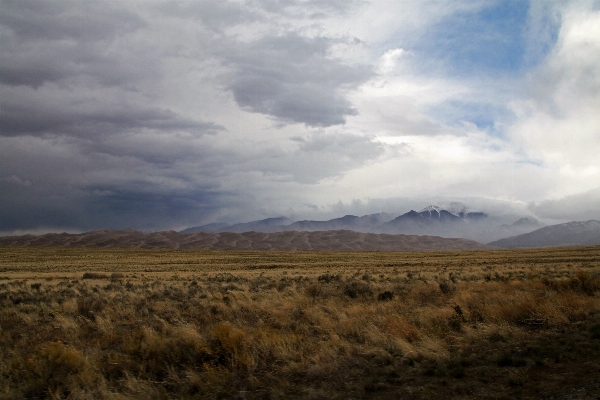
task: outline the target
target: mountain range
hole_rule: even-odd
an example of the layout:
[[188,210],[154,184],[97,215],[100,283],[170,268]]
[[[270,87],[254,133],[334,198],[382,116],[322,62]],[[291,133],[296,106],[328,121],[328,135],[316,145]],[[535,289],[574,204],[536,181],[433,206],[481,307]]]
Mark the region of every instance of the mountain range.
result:
[[185,229],[180,233],[205,232],[228,232],[241,233],[250,231],[263,232],[305,231],[309,232],[335,230],[352,230],[356,232],[439,236],[449,238],[464,238],[484,243],[501,239],[506,237],[530,232],[543,226],[539,221],[530,217],[515,218],[512,223],[499,217],[476,211],[469,211],[464,204],[456,202],[439,205],[430,205],[418,212],[414,210],[398,215],[383,212],[361,216],[350,215],[323,221],[309,220],[293,221],[285,217],[280,217],[230,225],[218,223],[209,224]]

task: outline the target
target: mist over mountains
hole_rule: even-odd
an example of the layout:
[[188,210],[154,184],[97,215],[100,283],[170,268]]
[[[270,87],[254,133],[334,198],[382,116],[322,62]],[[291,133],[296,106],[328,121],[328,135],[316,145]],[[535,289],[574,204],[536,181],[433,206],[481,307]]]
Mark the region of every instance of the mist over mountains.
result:
[[547,226],[530,217],[521,217],[510,223],[500,223],[503,218],[478,211],[469,211],[463,204],[451,203],[447,206],[428,206],[418,212],[413,210],[397,216],[387,213],[378,213],[361,216],[349,215],[324,221],[293,221],[285,216],[235,224],[213,223],[180,231],[141,232],[132,229],[118,230],[113,229],[92,231],[78,234],[60,233],[50,233],[43,235],[8,236],[0,238],[0,246],[32,246],[136,248],[271,250],[386,251],[471,250],[524,248],[532,247],[585,246],[600,245],[600,221],[577,221]]
[[283,216],[236,224],[214,223],[189,228],[179,232],[172,231],[142,232],[131,229],[119,230],[112,229],[98,230],[78,234],[52,233],[37,235],[8,236],[0,238],[0,246],[33,246],[141,248],[266,250],[377,251],[478,250],[500,248],[520,248],[600,245],[600,220],[576,221],[546,226],[534,218],[514,215],[493,215],[480,211],[469,210],[463,203],[453,202],[444,204],[430,205],[418,211],[412,210],[400,215],[383,212],[359,216],[351,215],[325,220],[306,220],[296,221]]
[[448,238],[463,238],[485,243],[516,235],[530,232],[545,226],[534,218],[513,216],[512,220],[507,221],[507,217],[492,215],[479,211],[471,211],[464,204],[457,202],[445,203],[447,204],[430,205],[419,211],[412,210],[400,215],[383,212],[361,216],[349,215],[324,221],[312,220],[293,221],[286,217],[271,218],[244,223],[232,224],[213,223],[185,229],[180,233],[205,232],[226,232],[241,233],[251,231],[268,233],[290,231],[304,231],[308,232],[338,230],[351,230],[356,232],[437,236]]
[[600,221],[592,220],[587,221],[575,221],[567,223],[548,226],[538,229],[532,232],[506,238],[489,243],[489,245],[504,248],[552,247],[565,246],[585,246],[600,245]]

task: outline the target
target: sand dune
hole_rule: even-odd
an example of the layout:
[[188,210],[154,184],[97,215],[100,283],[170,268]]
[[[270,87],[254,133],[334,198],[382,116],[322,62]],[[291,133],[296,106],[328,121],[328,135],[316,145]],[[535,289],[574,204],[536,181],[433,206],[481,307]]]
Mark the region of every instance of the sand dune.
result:
[[254,232],[236,233],[225,232],[219,233],[211,233],[199,232],[184,234],[173,231],[145,233],[130,229],[122,230],[109,229],[92,231],[80,234],[54,233],[36,236],[31,235],[0,237],[0,246],[35,246],[125,248],[151,248],[233,250],[302,250],[345,251],[357,250],[370,251],[409,251],[432,250],[469,250],[486,249],[490,247],[471,240],[428,236],[379,234],[363,233],[346,230],[307,232],[290,231],[273,233]]

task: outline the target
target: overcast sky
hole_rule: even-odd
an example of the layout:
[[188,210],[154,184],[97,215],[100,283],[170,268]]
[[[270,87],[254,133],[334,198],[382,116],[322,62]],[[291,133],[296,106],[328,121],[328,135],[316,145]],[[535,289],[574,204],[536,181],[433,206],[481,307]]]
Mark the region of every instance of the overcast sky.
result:
[[514,209],[549,222],[600,218],[600,1],[483,0],[389,1],[307,0],[203,1],[1,1],[0,11],[0,234],[131,227],[143,230],[178,229],[213,222],[241,222],[282,215],[297,219],[321,219],[382,211],[401,212],[424,207],[432,200],[461,200],[471,208]]

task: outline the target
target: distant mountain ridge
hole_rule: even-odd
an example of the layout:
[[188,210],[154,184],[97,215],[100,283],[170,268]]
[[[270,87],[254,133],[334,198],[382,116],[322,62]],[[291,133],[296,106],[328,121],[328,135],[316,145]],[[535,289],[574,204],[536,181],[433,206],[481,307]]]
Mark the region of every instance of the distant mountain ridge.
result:
[[376,233],[422,235],[461,238],[487,242],[510,236],[529,232],[544,226],[533,218],[522,218],[513,223],[504,223],[497,218],[482,212],[471,211],[463,204],[459,202],[451,202],[427,206],[418,212],[413,210],[401,215],[387,213],[383,212],[361,216],[350,215],[323,221],[310,220],[292,221],[285,217],[270,218],[263,220],[231,225],[221,224],[209,224],[186,229],[180,233],[202,232],[228,232],[241,233],[250,231],[263,232],[305,231],[310,232],[345,229],[366,233]]
[[547,226],[528,233],[509,237],[488,243],[491,246],[506,248],[548,247],[571,246],[577,246],[600,245],[600,221],[592,220],[587,221],[576,221],[560,224]]
[[486,213],[462,211],[456,214],[440,208],[428,207],[419,212],[412,210],[382,225],[381,230],[387,233],[427,234],[434,230],[437,233],[441,233],[440,236],[456,236],[460,237],[467,225],[477,222],[488,217]]
[[234,233],[229,232],[215,233],[198,232],[185,234],[172,231],[145,233],[130,229],[122,230],[109,229],[93,231],[80,234],[55,233],[36,236],[30,235],[0,237],[0,246],[78,247],[125,248],[154,249],[158,248],[173,249],[238,250],[275,250],[298,251],[310,250],[331,251],[419,251],[442,250],[484,250],[490,247],[474,241],[463,239],[455,239],[427,236],[375,234],[344,230],[308,232],[291,231],[270,233],[256,232]]
[[285,230],[314,231],[328,230],[347,229],[362,232],[371,232],[379,226],[393,219],[394,218],[392,214],[384,213],[377,213],[363,216],[361,217],[350,215],[325,221],[314,221],[310,220],[298,221],[286,226]]

